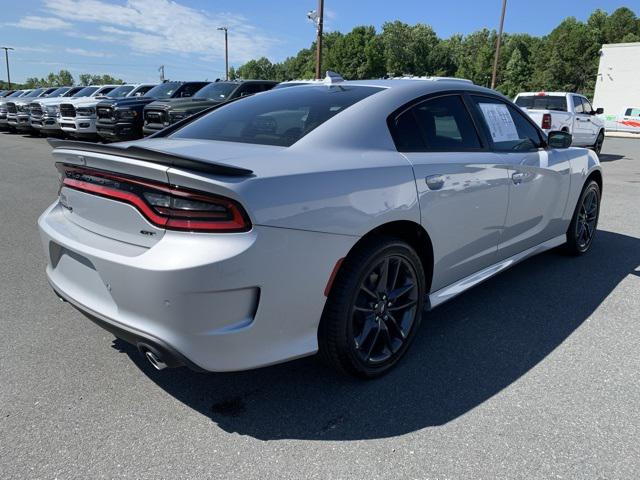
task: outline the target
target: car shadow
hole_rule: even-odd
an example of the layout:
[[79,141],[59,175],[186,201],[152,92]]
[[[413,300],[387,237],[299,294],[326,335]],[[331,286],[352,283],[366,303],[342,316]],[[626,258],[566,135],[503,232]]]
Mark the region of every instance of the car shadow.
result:
[[629,275],[640,275],[640,239],[599,230],[592,250],[586,255],[574,259],[554,250],[532,258],[425,315],[421,329],[406,358],[388,376],[372,381],[361,381],[344,378],[323,367],[315,357],[248,372],[216,374],[195,373],[185,369],[155,371],[134,348],[119,340],[114,341],[114,347],[127,354],[150,379],[181,402],[208,417],[224,430],[264,440],[282,439],[353,440],[390,437],[449,422],[470,411],[512,384],[538,364],[585,322],[622,280]]
[[626,158],[624,155],[614,154],[600,154],[599,157],[600,162],[610,162],[620,160]]

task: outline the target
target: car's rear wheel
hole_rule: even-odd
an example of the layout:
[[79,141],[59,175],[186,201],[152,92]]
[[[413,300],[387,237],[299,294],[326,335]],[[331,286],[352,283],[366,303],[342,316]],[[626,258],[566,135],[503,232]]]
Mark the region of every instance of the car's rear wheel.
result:
[[377,377],[389,371],[405,353],[414,337],[420,323],[425,295],[425,274],[419,257],[410,245],[401,240],[393,238],[383,238],[368,242],[348,257],[342,266],[332,288],[321,322],[319,333],[319,344],[321,356],[329,365],[342,372],[365,378]]
[[580,255],[586,253],[591,247],[596,232],[599,215],[601,199],[601,194],[599,186],[597,182],[591,180],[584,187],[574,213],[571,223],[567,232],[567,240],[566,247],[568,252],[575,255]]
[[592,148],[596,153],[596,154],[600,155],[603,145],[605,137],[604,131],[600,131],[596,140]]

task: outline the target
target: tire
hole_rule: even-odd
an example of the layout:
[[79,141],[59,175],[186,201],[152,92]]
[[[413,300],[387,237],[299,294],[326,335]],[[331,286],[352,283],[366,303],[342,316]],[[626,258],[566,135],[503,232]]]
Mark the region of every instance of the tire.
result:
[[[566,251],[570,254],[577,256],[584,254],[590,249],[596,232],[601,202],[601,193],[597,182],[591,180],[586,184],[581,193],[569,227],[567,233]],[[595,205],[590,202],[595,201]]]
[[[347,257],[334,282],[321,319],[318,336],[320,356],[330,366],[340,372],[367,379],[381,376],[394,367],[407,351],[420,325],[425,295],[425,273],[420,259],[413,248],[401,239],[390,237],[379,237],[365,243]],[[386,266],[386,283],[383,270]]]
[[593,151],[599,156],[601,152],[605,137],[604,132],[605,131],[601,130],[598,135],[597,139],[592,147]]

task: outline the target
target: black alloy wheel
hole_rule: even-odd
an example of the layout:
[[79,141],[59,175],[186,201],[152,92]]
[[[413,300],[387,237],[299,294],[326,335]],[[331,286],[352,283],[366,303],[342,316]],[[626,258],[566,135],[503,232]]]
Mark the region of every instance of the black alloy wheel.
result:
[[370,240],[350,254],[342,265],[331,289],[319,328],[319,344],[320,354],[329,365],[341,372],[364,378],[372,378],[382,375],[392,368],[405,353],[414,337],[420,323],[426,291],[424,270],[420,259],[412,246],[399,239],[386,237]]
[[567,247],[570,253],[577,255],[585,254],[591,247],[596,232],[599,216],[601,197],[600,189],[598,185],[595,181],[590,181],[585,187],[582,192],[571,223],[567,233]]

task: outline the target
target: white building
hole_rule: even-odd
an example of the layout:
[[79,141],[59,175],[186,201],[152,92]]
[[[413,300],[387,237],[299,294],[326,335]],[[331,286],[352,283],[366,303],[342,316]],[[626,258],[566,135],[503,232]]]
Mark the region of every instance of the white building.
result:
[[620,114],[626,107],[640,107],[640,43],[622,43],[620,44],[606,44],[602,47],[593,103],[595,109],[603,107],[607,116]]

